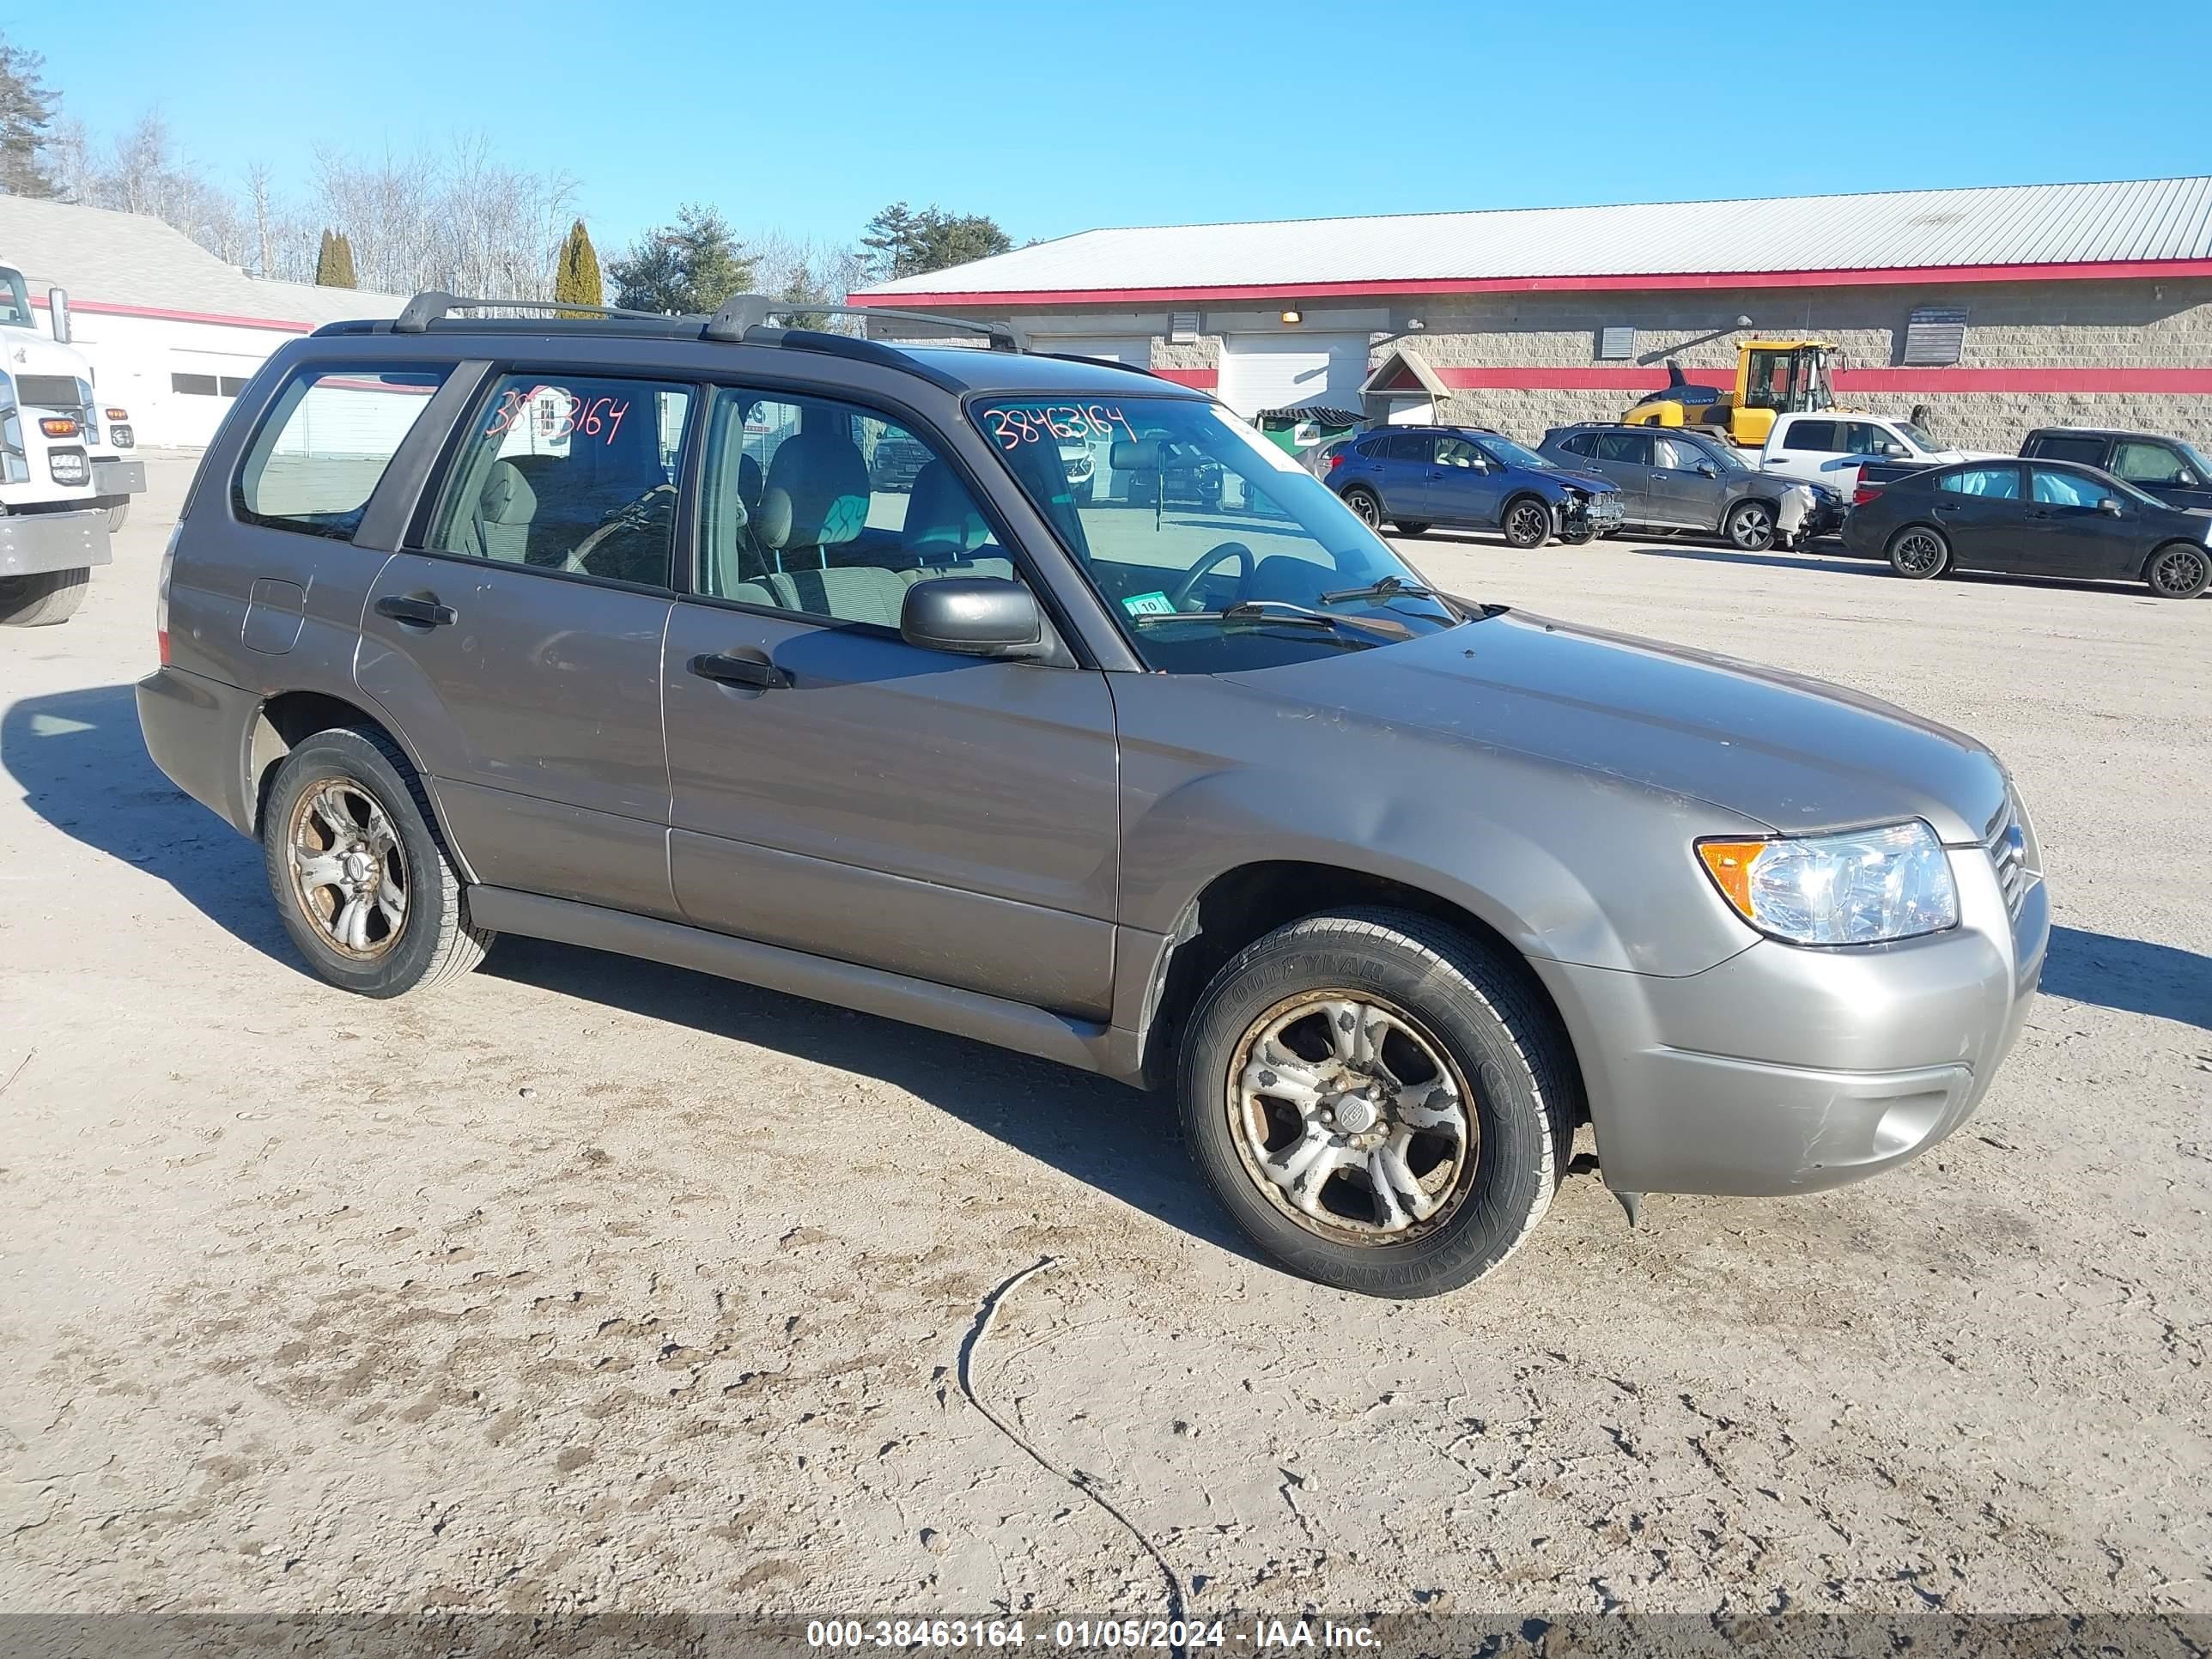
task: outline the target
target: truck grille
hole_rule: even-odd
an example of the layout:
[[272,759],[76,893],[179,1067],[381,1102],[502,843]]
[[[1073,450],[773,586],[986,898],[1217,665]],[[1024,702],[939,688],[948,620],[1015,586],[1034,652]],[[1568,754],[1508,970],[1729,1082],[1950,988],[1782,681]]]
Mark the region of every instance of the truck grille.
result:
[[1990,821],[1983,841],[1991,860],[2009,915],[2017,920],[2033,877],[2027,866],[2025,841],[2013,793],[2008,787],[2003,804]]

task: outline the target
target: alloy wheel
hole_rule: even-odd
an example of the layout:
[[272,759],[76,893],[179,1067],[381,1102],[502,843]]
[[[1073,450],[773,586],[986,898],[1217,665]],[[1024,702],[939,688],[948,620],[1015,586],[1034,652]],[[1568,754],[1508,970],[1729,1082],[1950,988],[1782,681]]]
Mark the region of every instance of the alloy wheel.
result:
[[1506,522],[1507,539],[1517,547],[1532,548],[1540,545],[1551,532],[1551,518],[1548,510],[1534,501],[1523,501],[1514,507]]
[[1892,557],[1894,564],[1900,573],[1911,576],[1931,575],[1940,568],[1945,557],[1945,548],[1941,540],[1931,532],[1914,530],[1900,537],[1893,545]]
[[1226,1079],[1224,1105],[1244,1171],[1266,1200],[1304,1229],[1331,1242],[1370,1245],[1397,1244],[1438,1228],[1454,1212],[1471,1187],[1479,1138],[1464,1079],[1437,1042],[1401,1008],[1370,993],[1321,988],[1276,1003],[1253,1022],[1238,1044]]
[[1363,523],[1372,528],[1378,528],[1381,523],[1381,516],[1379,506],[1373,497],[1364,491],[1354,491],[1346,498],[1354,513]]
[[2205,553],[2189,547],[2170,548],[2154,562],[2151,573],[2151,585],[2162,594],[2179,597],[2191,595],[2203,588],[2212,568]]
[[288,853],[295,896],[301,912],[334,949],[364,962],[382,957],[397,944],[404,930],[410,886],[404,847],[388,812],[368,789],[356,780],[342,777],[320,783],[303,793],[293,812],[288,836]]
[[1730,538],[1740,550],[1761,552],[1772,545],[1775,537],[1775,520],[1771,511],[1762,504],[1750,501],[1739,507],[1731,518]]

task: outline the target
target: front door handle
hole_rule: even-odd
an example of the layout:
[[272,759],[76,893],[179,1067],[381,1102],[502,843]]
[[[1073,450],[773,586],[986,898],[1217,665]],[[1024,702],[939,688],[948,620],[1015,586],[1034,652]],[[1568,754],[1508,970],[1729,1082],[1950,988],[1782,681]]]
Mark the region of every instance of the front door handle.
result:
[[441,603],[434,594],[417,596],[389,596],[377,600],[374,608],[379,615],[391,619],[426,628],[453,624],[458,619],[458,613],[453,607]]
[[701,653],[690,658],[688,666],[692,673],[721,683],[761,689],[786,688],[790,683],[787,674],[766,659],[725,653]]

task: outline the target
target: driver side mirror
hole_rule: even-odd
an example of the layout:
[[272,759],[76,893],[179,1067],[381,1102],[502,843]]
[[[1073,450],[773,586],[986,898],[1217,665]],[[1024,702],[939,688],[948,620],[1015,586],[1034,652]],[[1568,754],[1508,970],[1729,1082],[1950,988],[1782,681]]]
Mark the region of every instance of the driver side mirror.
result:
[[1718,475],[1718,468],[1710,461],[1704,461],[1698,464],[1695,470],[1698,476],[1707,478],[1717,478]]
[[1881,446],[1881,453],[1887,458],[1901,458],[1906,456],[1909,453],[1905,446],[1893,440],[1885,441]]
[[899,633],[905,642],[921,648],[996,659],[1032,659],[1049,655],[1042,612],[1030,589],[1018,582],[997,577],[945,577],[918,581],[906,591],[902,608]]
[[2120,517],[2124,510],[2123,503],[2117,497],[2106,496],[2100,499],[2097,504],[2097,510],[2110,516]]

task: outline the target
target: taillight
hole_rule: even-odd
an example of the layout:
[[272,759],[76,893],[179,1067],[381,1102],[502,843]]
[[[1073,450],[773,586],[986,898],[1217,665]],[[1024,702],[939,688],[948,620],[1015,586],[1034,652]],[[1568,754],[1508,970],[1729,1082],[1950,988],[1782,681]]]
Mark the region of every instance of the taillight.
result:
[[1342,451],[1331,455],[1328,459],[1328,468],[1332,472],[1345,464],[1346,457]]
[[177,545],[181,532],[181,524],[173,529],[163,552],[157,577],[156,616],[157,653],[159,663],[165,666],[170,663],[170,652],[168,626],[170,587]]
[[1881,485],[1861,483],[1856,486],[1851,499],[1851,504],[1856,507],[1869,503],[1881,493]]
[[44,417],[39,422],[41,432],[49,437],[64,438],[76,435],[79,430],[78,423],[75,419],[67,417]]

